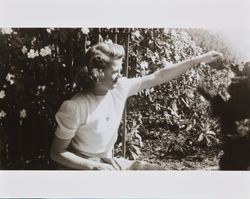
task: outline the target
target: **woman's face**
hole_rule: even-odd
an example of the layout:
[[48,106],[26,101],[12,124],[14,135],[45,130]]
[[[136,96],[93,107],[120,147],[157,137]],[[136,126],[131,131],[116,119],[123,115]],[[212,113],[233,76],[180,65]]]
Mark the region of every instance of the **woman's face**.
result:
[[104,76],[99,82],[103,89],[109,90],[115,88],[117,84],[118,79],[121,77],[122,64],[122,60],[121,59],[119,60],[115,60],[111,61],[109,66],[107,66],[104,70]]

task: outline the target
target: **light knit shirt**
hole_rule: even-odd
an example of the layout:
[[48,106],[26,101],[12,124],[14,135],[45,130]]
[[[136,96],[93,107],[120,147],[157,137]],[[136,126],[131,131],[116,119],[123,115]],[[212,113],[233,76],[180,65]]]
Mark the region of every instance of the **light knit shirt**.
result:
[[134,78],[130,79],[124,78],[119,78],[117,85],[114,89],[110,90],[104,96],[97,96],[91,93],[79,95],[75,95],[72,99],[64,101],[55,117],[58,124],[55,134],[58,138],[65,139],[72,139],[71,146],[77,153],[91,157],[112,157],[112,150],[117,139],[117,132],[121,120],[124,107],[127,98],[132,95],[137,94],[140,89],[141,82],[141,78]]

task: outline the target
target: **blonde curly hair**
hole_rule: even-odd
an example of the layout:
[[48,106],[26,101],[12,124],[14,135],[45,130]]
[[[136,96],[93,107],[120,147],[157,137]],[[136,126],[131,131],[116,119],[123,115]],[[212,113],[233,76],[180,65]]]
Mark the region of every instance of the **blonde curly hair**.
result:
[[104,72],[105,68],[109,67],[111,63],[115,60],[119,60],[124,58],[125,52],[123,46],[113,43],[107,43],[103,42],[93,46],[89,49],[85,55],[84,60],[84,66],[80,68],[79,72],[77,73],[76,82],[77,86],[79,87],[82,92],[87,93],[91,91],[96,83],[97,82],[104,76]]

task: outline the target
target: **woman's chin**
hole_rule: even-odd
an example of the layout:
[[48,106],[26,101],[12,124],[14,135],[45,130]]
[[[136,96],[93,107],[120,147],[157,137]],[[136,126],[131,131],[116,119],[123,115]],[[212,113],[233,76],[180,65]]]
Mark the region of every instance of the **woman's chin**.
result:
[[111,89],[113,89],[117,87],[117,84],[113,84],[111,87]]
[[117,87],[117,82],[118,81],[114,82],[113,83],[111,86],[113,88]]

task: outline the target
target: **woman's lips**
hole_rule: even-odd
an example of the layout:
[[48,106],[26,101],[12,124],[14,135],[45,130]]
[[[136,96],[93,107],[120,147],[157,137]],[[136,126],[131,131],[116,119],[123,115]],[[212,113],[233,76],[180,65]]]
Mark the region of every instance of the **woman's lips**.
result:
[[114,80],[113,83],[116,84],[118,82],[118,78]]

